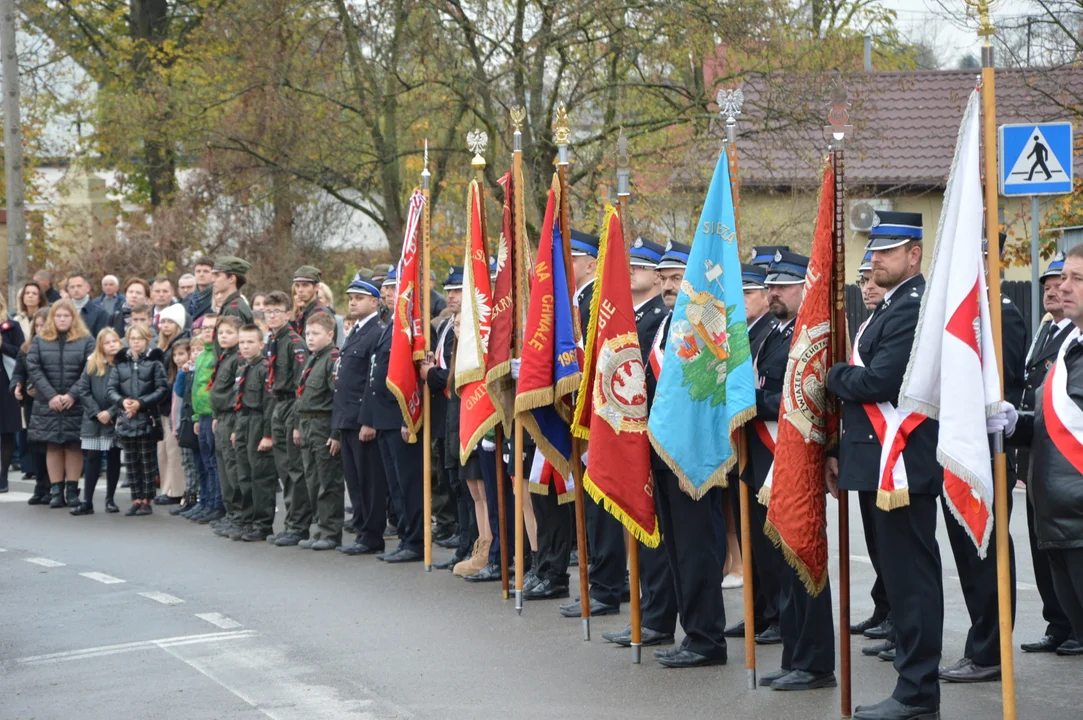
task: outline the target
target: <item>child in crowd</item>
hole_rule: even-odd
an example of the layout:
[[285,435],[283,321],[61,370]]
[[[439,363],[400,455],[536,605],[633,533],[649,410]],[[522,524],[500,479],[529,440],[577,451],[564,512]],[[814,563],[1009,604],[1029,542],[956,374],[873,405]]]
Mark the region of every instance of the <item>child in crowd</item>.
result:
[[202,468],[200,475],[199,503],[190,511],[181,514],[197,524],[206,524],[220,521],[225,514],[221,490],[213,426],[213,410],[210,399],[210,387],[217,359],[215,353],[213,341],[217,319],[217,314],[207,313],[195,321],[200,327],[193,326],[203,344],[203,351],[196,356],[192,366],[191,398],[193,423],[195,423],[199,446],[197,468]]
[[94,514],[93,498],[97,482],[101,473],[103,453],[106,457],[106,472],[107,486],[105,509],[107,513],[120,512],[113,499],[120,474],[121,452],[115,441],[115,423],[122,410],[120,406],[109,399],[109,382],[115,358],[122,349],[120,337],[113,328],[105,328],[99,332],[94,350],[88,359],[83,373],[73,389],[75,396],[79,398],[84,411],[80,434],[81,445],[86,457],[83,502],[69,512],[74,516]]
[[241,527],[228,534],[231,539],[249,542],[263,542],[271,535],[274,519],[278,481],[273,452],[271,423],[274,398],[267,390],[268,363],[263,354],[263,332],[255,323],[242,326],[239,335],[240,368],[237,381],[235,429],[230,439],[237,461],[243,507]]
[[154,338],[154,331],[151,320],[152,316],[152,311],[151,306],[145,303],[140,303],[132,307],[130,313],[130,325],[137,325],[145,327],[152,331],[152,341]]
[[156,348],[148,350],[152,337],[149,327],[136,322],[133,309],[133,322],[126,335],[128,349],[118,353],[115,358],[115,370],[110,374],[109,391],[110,402],[121,407],[123,411],[118,418],[115,432],[126,455],[128,477],[133,504],[125,516],[148,515],[152,513],[151,503],[155,494],[154,480],[157,468],[157,443],[160,439],[161,420],[156,414],[158,405],[169,390],[165,371],[161,362],[161,351]]
[[236,454],[232,451],[230,440],[235,428],[236,416],[236,379],[240,370],[238,350],[239,330],[242,324],[240,318],[232,316],[219,316],[216,325],[216,339],[221,350],[210,381],[210,402],[214,414],[213,427],[219,477],[226,516],[214,528],[216,535],[227,536],[242,525],[243,502],[242,491],[238,478]]
[[317,550],[332,550],[341,544],[344,513],[344,478],[342,464],[336,457],[340,450],[339,431],[331,428],[331,419],[338,355],[338,349],[334,344],[336,320],[329,312],[318,312],[309,317],[305,330],[305,337],[310,354],[302,372],[297,391],[297,408],[298,428],[293,431],[294,442],[300,444],[304,471],[304,477],[316,510],[317,530],[309,539],[299,542],[299,547]]
[[[173,343],[169,359],[168,376],[172,390],[169,407],[170,422],[164,431],[171,432],[178,445],[185,485],[184,492],[180,506],[169,511],[171,515],[178,515],[195,504],[199,483],[199,475],[194,457],[198,452],[198,436],[192,431],[192,413],[190,407],[190,389],[188,379],[190,374],[186,371],[194,355],[194,347],[199,340],[193,341],[182,338]],[[189,406],[187,412],[184,411],[187,402]]]

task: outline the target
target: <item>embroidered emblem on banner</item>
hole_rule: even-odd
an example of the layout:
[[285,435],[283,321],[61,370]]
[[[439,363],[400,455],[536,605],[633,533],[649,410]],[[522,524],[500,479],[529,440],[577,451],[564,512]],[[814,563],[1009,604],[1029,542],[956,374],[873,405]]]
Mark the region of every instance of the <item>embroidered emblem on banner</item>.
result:
[[830,326],[827,321],[810,328],[804,329],[794,341],[790,350],[783,397],[783,414],[785,419],[797,428],[806,442],[826,443],[826,429],[827,401],[825,389],[826,375],[825,358],[830,337]]
[[647,399],[645,370],[635,333],[627,333],[615,337],[605,342],[598,357],[599,382],[594,383],[593,400],[596,414],[607,422],[615,432],[645,432],[647,428]]

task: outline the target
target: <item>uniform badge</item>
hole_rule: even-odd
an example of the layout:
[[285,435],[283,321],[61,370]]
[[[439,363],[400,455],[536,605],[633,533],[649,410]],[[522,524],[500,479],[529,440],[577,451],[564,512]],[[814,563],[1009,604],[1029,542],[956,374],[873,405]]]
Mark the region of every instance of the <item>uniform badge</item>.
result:
[[874,213],[874,216],[872,220],[871,227],[875,228],[879,226],[881,222],[879,215]]
[[791,345],[783,389],[783,418],[798,429],[805,441],[824,445],[827,439],[826,427],[827,399],[825,387],[827,371],[825,360],[830,338],[830,323],[823,322],[810,329],[804,328]]
[[776,251],[774,258],[773,257],[774,262],[781,262],[783,258],[782,259],[782,255],[781,251]]
[[615,432],[645,432],[647,423],[647,402],[646,377],[636,333],[627,333],[607,340],[599,353],[597,367],[600,376],[594,384],[593,401],[596,413],[608,423]]
[[665,248],[667,253],[668,252],[672,251],[673,247],[673,245],[672,240],[667,240],[666,248]]
[[643,242],[642,238],[638,238],[634,241],[633,246],[635,248],[642,248],[643,246]]

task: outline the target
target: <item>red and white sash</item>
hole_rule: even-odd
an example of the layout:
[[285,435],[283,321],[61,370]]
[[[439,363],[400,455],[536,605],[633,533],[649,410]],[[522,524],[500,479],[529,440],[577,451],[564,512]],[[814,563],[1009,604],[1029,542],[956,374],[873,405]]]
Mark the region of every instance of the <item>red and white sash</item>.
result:
[[1060,348],[1056,362],[1051,368],[1044,384],[1043,395],[1043,408],[1046,428],[1052,442],[1057,449],[1079,472],[1083,473],[1083,441],[1083,412],[1067,392],[1067,370],[1063,361],[1064,354],[1080,335],[1079,330],[1073,330]]
[[662,344],[668,324],[668,318],[663,320],[656,332],[648,358],[648,360],[656,381],[660,378],[664,354],[664,350]]
[[771,488],[773,484],[773,477],[774,455],[778,431],[778,421],[751,420],[749,424],[761,442],[772,454],[772,460],[763,484],[757,495],[757,500],[766,507],[769,503]]
[[[867,415],[882,446],[880,459],[877,504],[882,510],[889,510],[909,504],[909,494],[905,460],[902,456],[909,433],[927,418],[922,414],[897,408],[888,402],[861,404]],[[863,323],[854,341],[853,351],[850,363],[855,366],[866,367],[858,350],[861,334],[865,327]]]

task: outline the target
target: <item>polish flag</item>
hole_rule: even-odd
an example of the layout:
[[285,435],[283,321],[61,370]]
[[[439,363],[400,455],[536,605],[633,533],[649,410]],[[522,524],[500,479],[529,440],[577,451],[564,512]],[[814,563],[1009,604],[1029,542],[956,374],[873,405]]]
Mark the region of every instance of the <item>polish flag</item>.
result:
[[900,392],[899,409],[916,411],[939,421],[937,459],[944,468],[944,495],[949,508],[969,534],[984,559],[993,527],[993,472],[985,418],[999,411],[1001,395],[982,254],[984,213],[980,169],[980,93],[976,90],[971,94],[961,126],[937,234],[937,241],[908,369]]

